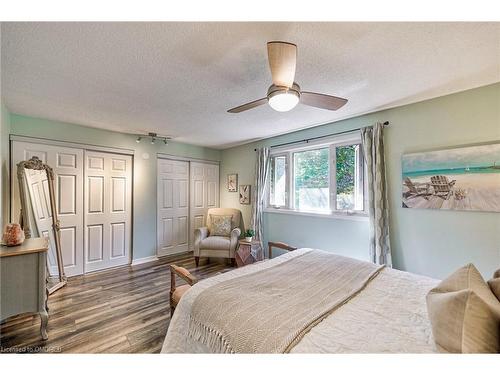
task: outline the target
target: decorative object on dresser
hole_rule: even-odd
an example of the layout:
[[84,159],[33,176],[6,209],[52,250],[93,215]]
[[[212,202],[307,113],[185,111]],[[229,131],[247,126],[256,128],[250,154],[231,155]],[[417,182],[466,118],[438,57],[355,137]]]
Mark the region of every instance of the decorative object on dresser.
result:
[[0,321],[12,316],[24,313],[40,313],[41,323],[40,333],[44,340],[48,339],[47,330],[48,317],[47,308],[46,268],[48,244],[48,239],[41,237],[26,239],[22,245],[10,247],[0,246]]
[[[170,308],[171,316],[173,316],[175,309],[181,298],[184,294],[188,290],[198,281],[188,270],[182,267],[172,264],[170,267],[171,282],[170,297]],[[187,285],[176,286],[176,276],[178,276],[182,279],[187,282]]]
[[251,185],[241,185],[240,188],[239,199],[241,204],[249,205],[250,203],[250,195]]
[[[198,267],[200,257],[208,257],[229,258],[233,264],[237,245],[243,229],[243,221],[241,211],[237,209],[227,208],[210,208],[207,213],[207,226],[198,228],[194,231],[194,254],[196,266]],[[214,217],[219,217],[222,216],[231,216],[231,229],[228,236],[214,235]]]
[[227,187],[229,192],[237,192],[238,190],[238,174],[234,173],[232,174],[228,174],[227,177]]
[[240,267],[260,261],[264,259],[262,247],[260,241],[249,241],[245,240],[240,240],[238,244],[238,249],[235,256],[237,267]]
[[20,223],[24,230],[27,240],[33,236],[42,236],[45,232],[49,239],[49,248],[57,265],[58,274],[55,282],[49,281],[49,286],[48,290],[50,294],[66,285],[66,275],[65,277],[62,255],[60,233],[60,225],[57,214],[54,181],[54,174],[53,169],[37,157],[33,156],[30,160],[24,161],[17,164],[17,174],[19,186],[19,194],[21,207],[20,218]]
[[22,244],[25,239],[25,235],[20,225],[16,223],[8,223],[5,227],[2,238],[2,244],[6,246],[16,246]]

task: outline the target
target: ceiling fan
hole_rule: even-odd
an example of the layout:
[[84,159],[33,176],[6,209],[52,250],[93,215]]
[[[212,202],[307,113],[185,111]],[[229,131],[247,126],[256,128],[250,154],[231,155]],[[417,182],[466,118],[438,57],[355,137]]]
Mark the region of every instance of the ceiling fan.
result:
[[273,83],[268,89],[266,97],[244,104],[228,110],[229,113],[239,113],[267,103],[275,110],[281,112],[285,112],[292,109],[300,102],[303,104],[319,108],[331,110],[337,110],[346,104],[348,100],[343,98],[329,95],[305,91],[301,91],[300,87],[294,80],[296,67],[297,51],[297,46],[291,43],[279,41],[272,41],[267,43],[268,57]]

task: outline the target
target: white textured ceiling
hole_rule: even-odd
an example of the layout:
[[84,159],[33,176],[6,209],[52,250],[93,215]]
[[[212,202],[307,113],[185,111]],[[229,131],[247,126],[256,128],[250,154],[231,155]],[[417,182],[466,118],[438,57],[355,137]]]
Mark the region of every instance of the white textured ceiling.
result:
[[[132,133],[153,131],[165,135],[170,135],[179,141],[219,148],[329,122],[359,114],[413,102],[500,81],[500,23],[2,23],[2,94],[7,108],[17,113]],[[266,105],[237,115],[226,113],[227,109],[264,96],[271,81],[266,52],[266,41],[283,40],[298,44],[296,80],[304,90],[330,94],[349,98],[348,104],[336,112],[299,105],[289,113],[277,113]]]

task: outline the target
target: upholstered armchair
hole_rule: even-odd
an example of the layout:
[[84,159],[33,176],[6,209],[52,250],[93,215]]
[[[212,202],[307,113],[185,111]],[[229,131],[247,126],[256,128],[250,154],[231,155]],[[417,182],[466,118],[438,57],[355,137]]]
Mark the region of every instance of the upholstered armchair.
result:
[[[234,264],[235,252],[243,230],[243,223],[241,211],[237,209],[227,208],[213,208],[208,210],[207,219],[207,226],[196,229],[194,237],[194,254],[196,266],[198,267],[200,257],[218,257],[231,259],[232,264]],[[210,235],[212,228],[212,215],[221,216],[231,216],[231,230],[229,236]]]

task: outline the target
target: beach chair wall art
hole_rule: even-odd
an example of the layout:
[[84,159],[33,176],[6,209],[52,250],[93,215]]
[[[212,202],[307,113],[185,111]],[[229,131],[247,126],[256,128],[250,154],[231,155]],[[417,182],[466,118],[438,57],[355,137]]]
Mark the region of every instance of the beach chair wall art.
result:
[[424,152],[404,154],[402,158],[402,207],[407,208],[422,208],[456,210],[475,211],[500,212],[500,143],[469,146]]

